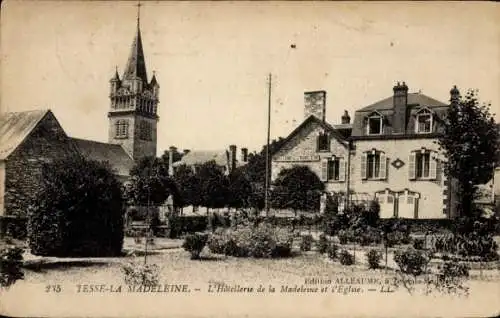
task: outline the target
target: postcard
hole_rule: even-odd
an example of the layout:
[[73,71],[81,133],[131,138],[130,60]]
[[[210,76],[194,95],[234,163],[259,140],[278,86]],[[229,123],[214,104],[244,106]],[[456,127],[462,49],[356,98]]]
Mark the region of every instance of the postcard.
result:
[[350,2],[296,1],[3,1],[1,13],[0,186],[0,315],[11,317],[490,317],[500,314],[500,148],[499,4],[489,2]]

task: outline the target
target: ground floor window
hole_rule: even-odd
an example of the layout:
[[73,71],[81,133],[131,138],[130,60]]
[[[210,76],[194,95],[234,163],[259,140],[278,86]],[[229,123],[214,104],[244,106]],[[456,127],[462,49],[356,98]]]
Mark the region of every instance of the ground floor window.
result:
[[415,192],[409,190],[395,191],[387,189],[386,190],[375,193],[375,197],[379,204],[380,208],[380,218],[391,218],[393,217],[414,219],[418,218],[418,204],[419,194]]

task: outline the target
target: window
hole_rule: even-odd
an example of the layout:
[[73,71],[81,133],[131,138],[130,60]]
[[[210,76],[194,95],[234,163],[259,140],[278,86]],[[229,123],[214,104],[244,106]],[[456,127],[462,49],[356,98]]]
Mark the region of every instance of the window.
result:
[[346,163],[343,158],[339,158],[335,157],[330,158],[326,158],[322,159],[321,164],[322,164],[321,169],[321,180],[326,182],[327,181],[337,181],[341,182],[345,181],[345,171]]
[[318,151],[329,151],[329,141],[328,134],[326,133],[320,133],[318,136],[317,143],[317,147]]
[[431,113],[427,110],[422,110],[417,116],[416,123],[417,121],[416,128],[416,132],[419,133],[431,133],[432,131],[433,118]]
[[420,150],[413,151],[410,155],[409,160],[409,176],[411,180],[435,180],[437,177],[437,161],[435,157],[436,153],[437,152],[423,148]]
[[328,166],[327,179],[330,180],[339,180],[339,160],[337,159],[333,159],[335,160],[329,160],[328,162]]
[[126,120],[117,120],[115,124],[115,137],[120,138],[127,138],[128,136],[128,121]]
[[373,115],[368,118],[368,122],[367,129],[368,135],[378,135],[382,134],[383,123],[382,116],[380,115]]
[[375,180],[381,180],[386,179],[387,163],[386,157],[384,152],[375,150],[370,151],[362,153],[361,169],[361,173],[362,179]]
[[424,153],[417,153],[416,156],[416,178],[419,179],[429,178],[430,176],[430,155],[429,151]]

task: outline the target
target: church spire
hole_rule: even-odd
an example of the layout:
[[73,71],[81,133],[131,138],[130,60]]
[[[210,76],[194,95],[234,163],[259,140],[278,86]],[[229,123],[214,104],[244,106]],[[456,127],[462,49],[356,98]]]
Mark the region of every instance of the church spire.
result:
[[147,75],[144,55],[141,36],[140,29],[140,8],[141,4],[139,2],[138,6],[137,23],[137,28],[135,37],[132,44],[131,50],[123,76],[123,80],[134,80],[135,78],[139,78],[144,82],[142,83],[147,83]]

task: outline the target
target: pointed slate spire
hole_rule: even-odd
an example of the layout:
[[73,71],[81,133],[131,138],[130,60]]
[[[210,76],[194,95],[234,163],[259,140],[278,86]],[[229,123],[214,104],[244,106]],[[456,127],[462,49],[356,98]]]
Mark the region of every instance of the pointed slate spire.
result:
[[110,80],[113,81],[119,82],[120,80],[117,67],[115,69],[115,73],[112,79]]
[[146,67],[141,36],[140,29],[140,4],[138,4],[137,30],[135,37],[132,44],[131,50],[123,76],[123,80],[133,80],[138,77],[145,83],[147,83],[147,76]]
[[153,74],[150,84],[151,87],[155,86],[159,86],[158,82],[157,82],[155,71],[153,71]]

